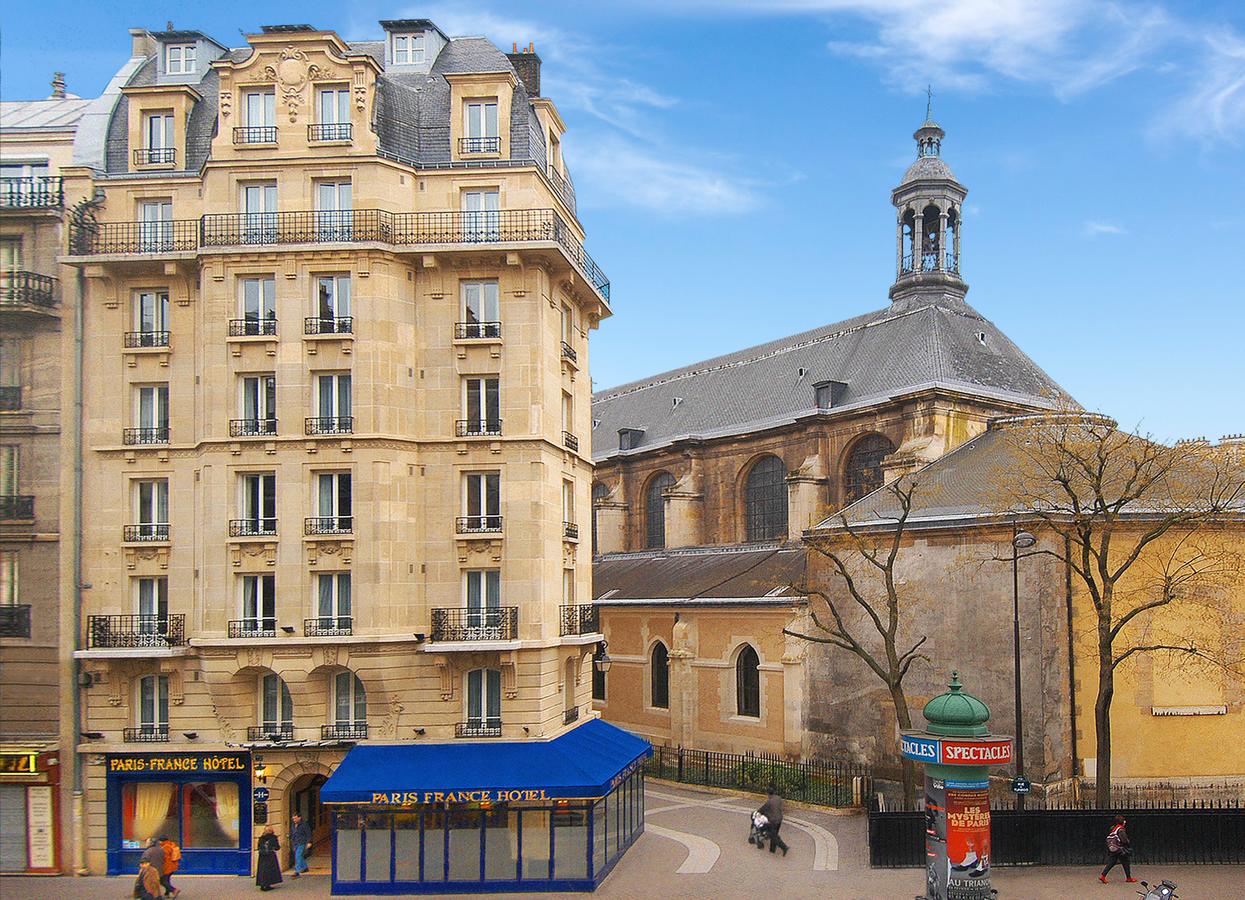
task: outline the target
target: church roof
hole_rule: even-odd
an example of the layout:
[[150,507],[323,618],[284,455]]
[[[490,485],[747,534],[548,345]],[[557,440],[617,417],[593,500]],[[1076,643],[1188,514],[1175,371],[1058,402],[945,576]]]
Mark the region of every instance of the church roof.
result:
[[717,605],[738,603],[787,605],[805,600],[791,587],[804,579],[808,551],[801,546],[777,546],[773,544],[663,550],[610,554],[596,557],[593,568],[593,596],[596,603],[619,606],[646,604],[696,604]]
[[906,171],[901,181],[902,186],[914,181],[928,179],[954,180],[955,177],[947,164],[938,156],[921,156]]
[[644,431],[636,449],[643,452],[681,439],[722,437],[782,425],[817,413],[813,384],[824,381],[840,381],[847,385],[834,410],[874,405],[916,390],[939,387],[1039,408],[1051,408],[1072,402],[1064,390],[994,325],[969,306],[958,300],[918,299],[595,393],[593,403],[594,459],[602,460],[619,455],[617,432],[624,428]]

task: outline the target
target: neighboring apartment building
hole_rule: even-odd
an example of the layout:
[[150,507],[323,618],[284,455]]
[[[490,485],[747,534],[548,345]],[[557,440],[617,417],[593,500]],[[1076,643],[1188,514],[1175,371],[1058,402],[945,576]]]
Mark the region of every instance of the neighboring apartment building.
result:
[[61,520],[59,483],[62,445],[61,341],[63,288],[58,273],[64,206],[61,172],[70,162],[75,129],[89,102],[66,93],[62,76],[57,72],[50,97],[35,101],[0,102],[0,873],[57,871],[63,861],[57,814],[68,805],[62,789],[60,744],[59,599]]
[[591,600],[587,516],[592,478],[588,333],[610,314],[608,281],[585,251],[572,184],[560,152],[564,126],[552,101],[540,95],[540,60],[531,48],[505,55],[484,38],[449,38],[427,19],[382,21],[383,38],[357,43],[305,26],[268,26],[234,50],[197,31],[132,32],[133,54],[105,93],[111,108],[80,139],[67,201],[97,197],[71,231],[67,261],[85,277],[82,631],[66,641],[82,668],[83,860],[90,872],[131,873],[145,839],[168,831],[181,840],[183,871],[248,873],[261,825],[274,824],[288,853],[288,823],[296,812],[312,824],[322,860],[335,853],[335,890],[529,889],[597,883],[642,827],[639,761],[647,745],[592,717],[588,685],[600,636]]

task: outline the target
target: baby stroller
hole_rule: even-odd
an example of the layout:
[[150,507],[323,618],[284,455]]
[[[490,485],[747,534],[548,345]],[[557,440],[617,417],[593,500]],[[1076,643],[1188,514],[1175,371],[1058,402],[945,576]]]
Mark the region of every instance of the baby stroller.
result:
[[766,836],[766,829],[768,825],[768,819],[759,810],[750,813],[750,829],[748,838],[748,842],[754,845],[759,849],[763,849]]

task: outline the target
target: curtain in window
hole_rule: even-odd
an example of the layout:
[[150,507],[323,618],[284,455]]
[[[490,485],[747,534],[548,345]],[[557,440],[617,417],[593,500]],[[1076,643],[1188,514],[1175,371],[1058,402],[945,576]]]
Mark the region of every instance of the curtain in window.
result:
[[239,792],[236,784],[227,782],[215,782],[216,816],[217,822],[222,831],[234,842],[238,840],[240,834],[239,819]]
[[[173,797],[176,786],[168,782],[141,782],[136,785],[136,799],[134,817],[134,834],[136,839],[143,842],[152,837],[157,837],[156,832],[166,821],[170,802]],[[235,808],[237,802],[235,789]]]

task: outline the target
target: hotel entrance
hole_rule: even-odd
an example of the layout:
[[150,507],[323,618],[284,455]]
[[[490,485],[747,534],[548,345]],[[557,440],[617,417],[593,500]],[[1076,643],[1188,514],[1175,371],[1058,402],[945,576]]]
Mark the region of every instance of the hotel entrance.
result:
[[[320,801],[320,789],[327,779],[324,774],[310,773],[299,777],[289,788],[289,822],[283,824],[287,836],[295,814],[299,815],[312,829],[312,850],[307,860],[312,871],[320,871],[326,874],[330,871],[332,826],[329,812]],[[293,846],[285,839],[286,867],[293,867]]]

